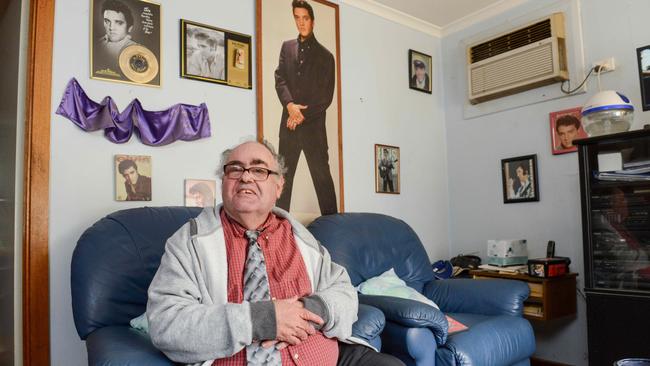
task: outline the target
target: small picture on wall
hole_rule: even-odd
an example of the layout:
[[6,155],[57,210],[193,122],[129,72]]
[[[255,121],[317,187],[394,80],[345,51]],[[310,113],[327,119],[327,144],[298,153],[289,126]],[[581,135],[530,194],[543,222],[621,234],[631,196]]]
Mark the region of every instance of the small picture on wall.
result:
[[553,154],[563,154],[577,151],[577,147],[572,144],[574,140],[588,137],[581,123],[581,106],[569,109],[549,113],[552,150]]
[[640,85],[642,101],[642,107],[643,111],[650,110],[650,45],[637,48],[637,53],[639,73]]
[[161,9],[159,4],[142,0],[91,0],[91,35],[90,69],[92,78],[143,85],[156,86],[161,86],[161,20]]
[[115,173],[116,201],[151,201],[152,197],[152,165],[150,156],[124,155],[116,155],[114,159]]
[[215,207],[216,180],[186,179],[185,182],[185,206],[190,207]]
[[502,180],[504,203],[513,203],[520,202],[539,201],[539,194],[538,187],[539,183],[537,171],[536,155],[529,155],[505,159],[501,160]]
[[409,50],[409,87],[412,89],[431,94],[432,92],[431,81],[430,77],[432,68],[432,60],[431,56],[425,54],[414,50]]
[[250,36],[237,33],[210,26],[181,19],[181,77],[204,81],[251,89],[251,63]]
[[375,144],[375,187],[377,193],[386,193],[399,194],[401,181],[400,172],[399,147],[385,145]]
[[250,41],[232,39],[228,39],[227,44],[228,53],[227,60],[228,68],[227,66],[228,84],[230,85],[245,88],[251,88],[251,62]]

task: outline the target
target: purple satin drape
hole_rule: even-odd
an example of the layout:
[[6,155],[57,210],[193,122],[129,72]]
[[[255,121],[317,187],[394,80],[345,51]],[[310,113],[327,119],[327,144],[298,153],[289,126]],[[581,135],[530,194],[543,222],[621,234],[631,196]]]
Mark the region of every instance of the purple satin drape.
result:
[[143,109],[140,101],[136,98],[120,113],[112,98],[108,95],[99,103],[89,99],[75,78],[72,78],[68,84],[56,113],[69,119],[85,131],[94,131],[103,129],[106,138],[115,143],[123,143],[128,141],[134,130],[144,144],[154,146],[161,146],[169,144],[177,140],[189,141],[211,136],[208,110],[205,103],[195,106],[183,104],[177,104],[164,111],[147,111]]

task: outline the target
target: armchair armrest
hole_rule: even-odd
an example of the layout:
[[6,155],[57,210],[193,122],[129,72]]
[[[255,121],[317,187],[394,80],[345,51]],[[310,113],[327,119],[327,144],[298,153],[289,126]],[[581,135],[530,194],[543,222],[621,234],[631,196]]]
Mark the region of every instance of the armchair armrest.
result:
[[440,345],[445,343],[447,337],[448,323],[444,314],[439,310],[429,305],[413,300],[387,296],[367,295],[359,294],[359,303],[373,306],[381,310],[388,321],[396,323],[405,327],[416,328],[426,328],[430,329],[436,339],[436,343]]
[[438,348],[433,333],[427,328],[413,328],[407,327],[388,321],[382,335],[383,347],[382,351],[393,355],[399,358],[407,365],[436,365],[436,353]]
[[148,335],[133,329],[127,326],[108,326],[97,329],[88,335],[86,342],[89,366],[104,366],[108,365],[115,366],[141,365],[160,366],[172,366],[175,364],[170,360],[152,344]]
[[357,321],[352,326],[352,336],[367,342],[370,346],[374,347],[376,351],[380,351],[381,347],[381,340],[380,335],[384,329],[386,322],[385,317],[381,310],[369,305],[359,304]]
[[434,280],[425,284],[423,294],[436,303],[442,311],[453,313],[470,313],[488,315],[501,315],[522,316],[524,300],[528,298],[530,289],[523,281],[495,279],[482,279],[478,280],[468,279],[449,279],[447,280]]

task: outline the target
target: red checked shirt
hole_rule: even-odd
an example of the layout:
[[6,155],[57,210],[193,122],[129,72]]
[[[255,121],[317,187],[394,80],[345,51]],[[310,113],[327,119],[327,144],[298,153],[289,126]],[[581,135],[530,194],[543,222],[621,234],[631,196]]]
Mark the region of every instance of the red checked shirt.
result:
[[[263,225],[257,230],[262,231],[257,239],[264,255],[269,282],[270,292],[272,299],[283,299],[295,296],[303,297],[312,294],[312,289],[303,259],[294,237],[291,225],[288,220],[279,217],[271,213]],[[225,236],[228,268],[228,302],[235,303],[243,303],[243,277],[248,245],[248,241],[245,235],[246,229],[236,222],[230,219],[222,208],[220,216]],[[326,338],[321,332],[317,332],[305,341],[295,346],[289,346],[281,350],[282,365],[310,366],[329,365],[336,365],[338,354],[338,345],[335,339]],[[215,360],[212,366],[246,366],[246,350],[245,348],[231,357]]]

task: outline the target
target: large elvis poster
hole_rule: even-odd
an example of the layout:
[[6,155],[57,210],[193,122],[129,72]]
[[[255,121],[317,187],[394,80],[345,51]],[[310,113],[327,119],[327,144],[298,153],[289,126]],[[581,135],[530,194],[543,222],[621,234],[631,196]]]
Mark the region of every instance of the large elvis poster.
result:
[[288,210],[301,221],[309,221],[318,216],[343,211],[343,189],[340,94],[340,74],[338,5],[322,0],[301,1],[283,0],[257,0],[257,25],[258,137],[272,143],[284,158],[287,170],[284,191],[277,204],[281,208]]

